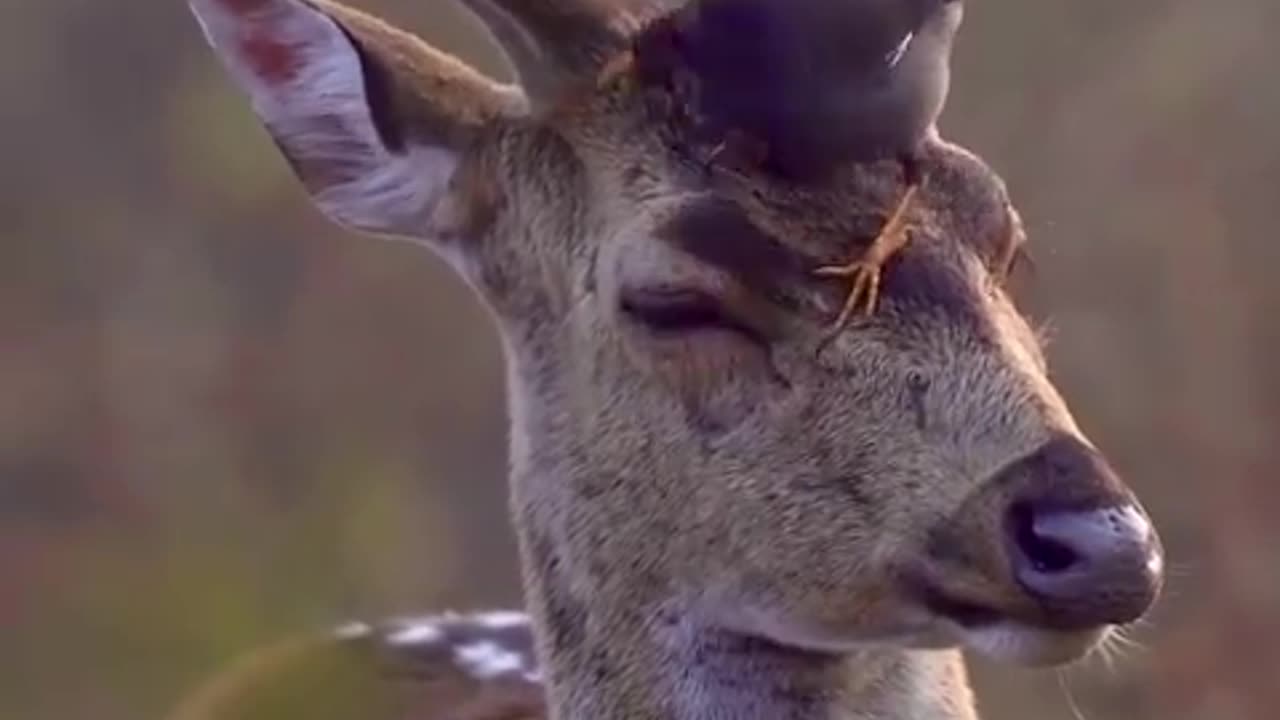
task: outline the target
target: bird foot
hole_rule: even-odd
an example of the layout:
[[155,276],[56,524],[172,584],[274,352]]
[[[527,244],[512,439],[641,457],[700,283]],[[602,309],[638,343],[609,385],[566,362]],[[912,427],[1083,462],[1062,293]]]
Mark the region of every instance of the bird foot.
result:
[[635,64],[635,56],[634,51],[628,49],[621,52],[612,57],[602,66],[596,76],[594,85],[596,90],[603,90],[620,78],[629,74],[633,71]]
[[848,279],[851,286],[845,303],[831,330],[832,335],[839,333],[859,310],[865,316],[871,316],[878,306],[882,273],[885,263],[909,243],[912,227],[909,216],[919,188],[919,184],[911,184],[884,227],[860,258],[843,265],[823,266],[813,271],[819,277]]

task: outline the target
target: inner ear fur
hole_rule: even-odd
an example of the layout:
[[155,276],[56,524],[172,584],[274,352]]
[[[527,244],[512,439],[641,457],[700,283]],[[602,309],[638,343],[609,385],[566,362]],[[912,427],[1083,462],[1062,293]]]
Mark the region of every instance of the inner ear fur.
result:
[[440,241],[432,222],[442,201],[450,195],[454,175],[487,127],[526,114],[527,102],[518,88],[499,84],[459,60],[374,17],[329,0],[189,0],[209,40],[237,84],[250,96],[254,109],[319,207],[335,221],[365,231]]

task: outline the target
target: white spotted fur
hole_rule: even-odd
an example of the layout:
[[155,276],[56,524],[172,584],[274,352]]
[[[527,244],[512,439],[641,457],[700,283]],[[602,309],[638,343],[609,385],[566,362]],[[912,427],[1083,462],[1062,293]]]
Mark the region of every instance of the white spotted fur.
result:
[[386,640],[393,645],[417,645],[437,643],[443,639],[442,631],[434,624],[428,621],[417,621],[411,623],[407,623],[388,635]]

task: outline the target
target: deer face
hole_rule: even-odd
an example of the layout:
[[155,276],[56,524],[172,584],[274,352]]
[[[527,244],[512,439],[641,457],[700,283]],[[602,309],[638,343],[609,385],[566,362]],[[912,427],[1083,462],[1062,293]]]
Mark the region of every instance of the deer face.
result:
[[[579,236],[564,315],[529,332],[538,338],[524,386],[539,405],[526,413],[531,467],[550,462],[517,483],[517,500],[531,527],[559,527],[581,535],[556,558],[588,588],[685,598],[718,623],[790,646],[835,651],[878,640],[929,648],[963,644],[1010,661],[1053,664],[1080,656],[1103,638],[1109,626],[1134,620],[1149,606],[1159,585],[1159,545],[1135,499],[1084,436],[1051,381],[1037,337],[1004,290],[995,238],[1021,234],[998,180],[976,158],[939,144],[927,154],[932,184],[912,242],[887,272],[880,308],[832,338],[829,333],[843,290],[805,272],[856,250],[891,206],[896,175],[885,166],[857,172],[821,197],[752,182],[704,191],[682,187],[678,174],[661,174],[657,187],[628,184],[645,173],[597,174],[620,220]],[[644,579],[620,570],[640,564]]]
[[[814,267],[846,260],[877,230],[901,183],[893,162],[852,167],[821,187],[784,186],[750,173],[709,174],[681,153],[681,139],[644,89],[622,80],[599,88],[572,80],[622,47],[635,18],[582,2],[544,27],[539,3],[476,2],[518,61],[528,94],[495,85],[457,62],[363,15],[319,0],[192,0],[208,34],[299,174],[330,216],[358,228],[419,238],[450,259],[492,307],[508,351],[513,422],[513,503],[536,613],[552,614],[551,588],[597,606],[626,603],[654,616],[673,604],[711,625],[811,651],[846,651],[874,641],[921,647],[965,645],[1007,660],[1056,663],[1082,655],[1112,627],[1144,613],[1160,584],[1160,548],[1142,509],[1078,428],[1050,380],[1036,338],[1002,287],[1007,244],[1021,242],[1019,226],[997,177],[972,155],[933,139],[923,155],[928,183],[912,241],[888,268],[879,309],[832,337],[829,332],[843,289],[813,275]],[[576,27],[574,43],[534,42],[551,27]]]

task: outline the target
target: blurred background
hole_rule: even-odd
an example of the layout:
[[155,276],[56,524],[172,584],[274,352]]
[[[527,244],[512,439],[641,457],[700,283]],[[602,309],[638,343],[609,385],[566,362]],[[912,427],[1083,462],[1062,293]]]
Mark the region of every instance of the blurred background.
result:
[[[229,84],[181,2],[12,1],[0,3],[0,669],[0,717],[21,720],[156,720],[231,659],[261,644],[355,616],[519,604],[517,573],[505,511],[503,386],[498,348],[484,314],[439,260],[413,246],[354,237],[330,226],[313,211],[242,97]],[[1083,425],[1136,487],[1163,531],[1173,569],[1166,596],[1122,657],[1056,674],[977,666],[981,705],[988,719],[1264,720],[1280,708],[1280,415],[1280,237],[1273,223],[1280,196],[1280,60],[1273,38],[1280,16],[1275,0],[981,0],[970,4],[943,132],[982,154],[1006,176],[1029,226],[1038,270],[1019,292],[1028,310],[1052,326],[1055,375]],[[446,0],[359,0],[370,8],[499,75],[503,66],[476,27]]]

